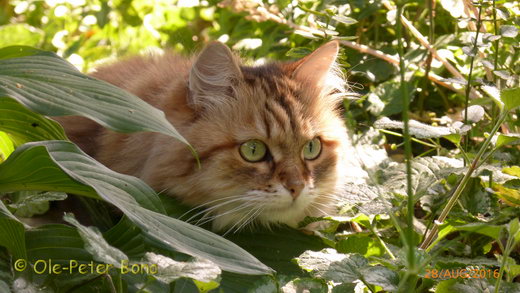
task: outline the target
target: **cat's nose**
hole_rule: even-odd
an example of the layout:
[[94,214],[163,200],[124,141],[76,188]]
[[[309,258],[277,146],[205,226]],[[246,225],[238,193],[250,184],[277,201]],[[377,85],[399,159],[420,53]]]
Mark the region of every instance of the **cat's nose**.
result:
[[304,189],[305,185],[302,179],[300,178],[296,178],[292,177],[294,178],[288,178],[283,184],[286,189],[290,192],[291,196],[295,199],[299,196],[302,190]]

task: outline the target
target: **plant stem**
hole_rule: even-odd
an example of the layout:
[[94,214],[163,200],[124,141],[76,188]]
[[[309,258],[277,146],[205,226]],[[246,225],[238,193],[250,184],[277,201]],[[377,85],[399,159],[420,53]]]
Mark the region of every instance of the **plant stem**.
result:
[[507,117],[507,111],[503,109],[497,122],[494,126],[489,135],[479,150],[468,169],[466,173],[460,182],[457,186],[453,194],[439,216],[432,230],[428,234],[419,248],[424,249],[430,249],[430,245],[438,232],[438,226],[443,223],[449,213],[457,201],[460,195],[466,186],[471,177],[472,173],[476,170],[480,160],[490,144],[493,137]]
[[[482,22],[481,20],[482,6],[481,2],[478,10],[478,14],[476,32],[474,40],[472,47],[472,53],[470,56],[470,67],[465,94],[465,107],[464,124],[468,124],[468,114],[469,98],[471,90],[472,76],[474,64],[474,59],[478,52],[478,37]],[[465,136],[464,143],[464,150],[467,151],[468,149],[470,136],[468,131],[468,135]]]
[[402,24],[400,20],[402,15],[403,9],[402,3],[398,3],[397,10],[397,34],[400,72],[400,78],[403,103],[403,109],[402,118],[404,125],[403,134],[405,150],[405,157],[407,177],[407,220],[406,239],[405,243],[408,250],[407,265],[408,272],[411,273],[410,279],[407,283],[407,289],[414,290],[417,279],[416,276],[415,251],[415,238],[413,225],[414,213],[414,197],[412,187],[412,180],[411,176],[412,172],[411,163],[412,158],[411,141],[409,130],[409,113],[408,115],[409,106],[408,86],[405,77],[406,68],[404,61],[404,53],[402,39]]
[[[431,144],[415,138],[411,138],[411,140],[420,144],[431,147],[436,149],[440,147],[437,145]],[[396,132],[383,129],[379,129],[380,132],[396,136],[401,137],[403,137],[403,135],[399,133]]]

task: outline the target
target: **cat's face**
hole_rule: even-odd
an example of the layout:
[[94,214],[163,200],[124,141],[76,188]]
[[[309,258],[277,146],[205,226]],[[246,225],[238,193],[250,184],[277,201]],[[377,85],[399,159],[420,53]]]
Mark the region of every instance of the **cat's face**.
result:
[[[191,204],[204,206],[216,229],[238,230],[250,223],[284,223],[294,226],[307,215],[316,216],[331,212],[334,206],[334,197],[341,185],[343,149],[347,136],[343,123],[336,110],[338,90],[343,84],[330,85],[331,67],[337,55],[337,43],[329,43],[301,62],[290,64],[272,64],[255,68],[234,66],[234,59],[223,45],[216,45],[213,52],[204,51],[195,64],[190,81],[192,107],[196,109],[199,116],[192,125],[187,138],[199,152],[202,168],[190,175],[190,183],[197,182],[192,186],[193,196],[184,199]],[[229,59],[219,64],[229,63],[212,76],[210,66],[220,58]],[[211,54],[209,61],[204,59],[204,54]]]

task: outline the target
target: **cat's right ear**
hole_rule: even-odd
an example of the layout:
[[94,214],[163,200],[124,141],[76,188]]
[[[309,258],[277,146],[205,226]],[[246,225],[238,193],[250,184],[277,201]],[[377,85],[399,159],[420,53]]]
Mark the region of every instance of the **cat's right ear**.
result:
[[242,74],[237,61],[228,47],[220,42],[210,42],[200,54],[192,66],[189,77],[189,92],[188,104],[193,108],[198,110],[203,109],[217,105],[221,102],[225,102],[229,97],[234,81],[240,78]]

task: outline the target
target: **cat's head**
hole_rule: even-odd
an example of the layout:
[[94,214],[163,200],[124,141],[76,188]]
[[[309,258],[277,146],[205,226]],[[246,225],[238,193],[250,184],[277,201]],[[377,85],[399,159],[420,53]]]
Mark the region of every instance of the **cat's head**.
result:
[[307,215],[317,216],[334,211],[334,196],[340,188],[345,171],[342,164],[345,156],[344,147],[347,140],[347,133],[338,110],[345,92],[345,82],[338,73],[335,63],[338,53],[338,42],[328,42],[303,59],[289,63],[272,63],[253,67],[243,66],[225,45],[215,42],[207,46],[195,61],[190,72],[188,104],[195,112],[194,121],[185,135],[199,153],[202,168],[191,173],[185,179],[190,194],[183,199],[190,204],[205,206],[213,219],[215,228],[236,230],[251,222],[268,224],[283,223],[294,226]]

